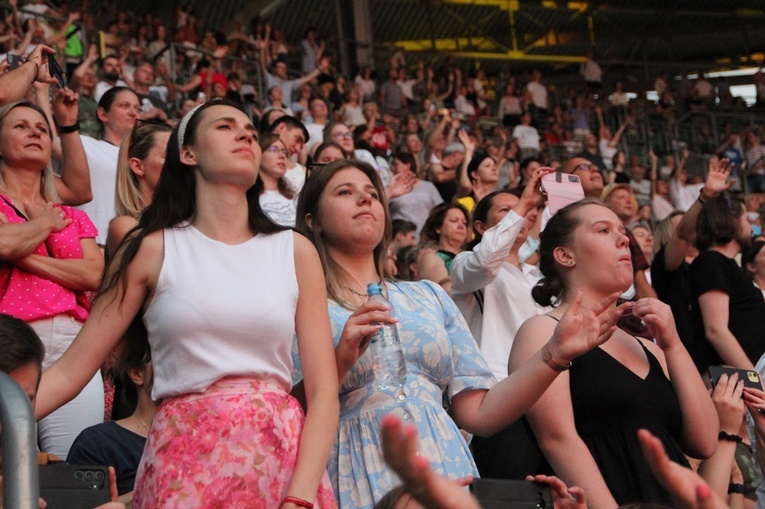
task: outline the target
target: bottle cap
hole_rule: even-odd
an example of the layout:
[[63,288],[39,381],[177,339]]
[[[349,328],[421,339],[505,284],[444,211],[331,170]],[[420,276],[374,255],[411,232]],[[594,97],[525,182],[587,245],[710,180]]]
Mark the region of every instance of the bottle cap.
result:
[[369,283],[367,286],[367,293],[369,296],[376,295],[381,295],[382,293],[382,287],[380,283],[378,282],[372,282],[374,283]]

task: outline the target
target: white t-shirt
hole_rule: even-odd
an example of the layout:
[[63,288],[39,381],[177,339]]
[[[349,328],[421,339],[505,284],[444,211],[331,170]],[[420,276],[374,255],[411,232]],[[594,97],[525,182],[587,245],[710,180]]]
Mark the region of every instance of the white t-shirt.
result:
[[308,153],[310,154],[313,147],[317,145],[322,143],[323,139],[323,135],[325,126],[323,124],[311,123],[306,123],[305,126],[309,134],[309,138],[306,142],[306,146],[308,147]]
[[97,243],[105,246],[109,223],[115,216],[115,193],[117,166],[119,148],[106,141],[96,139],[86,136],[80,135],[89,167],[91,180],[91,186],[93,197],[92,201],[78,207],[87,214],[98,230]]
[[306,179],[306,168],[297,162],[292,169],[288,169],[285,174],[284,177],[292,190],[297,194],[301,191]]
[[517,138],[519,141],[519,147],[522,149],[531,149],[540,150],[540,137],[537,129],[531,126],[518,125],[513,129],[512,138]]
[[273,190],[266,190],[259,196],[259,202],[262,210],[271,220],[280,225],[292,228],[295,228],[296,218],[296,203],[297,197],[290,199],[282,195],[279,191]]
[[599,144],[599,148],[600,154],[602,158],[607,169],[613,169],[613,157],[617,154],[618,148],[609,146],[608,140],[600,139]]
[[670,198],[676,209],[681,211],[686,212],[698,197],[701,190],[705,184],[703,183],[688,185],[681,184],[677,179],[674,178],[670,180]]
[[527,89],[531,95],[532,101],[537,108],[542,108],[547,109],[548,105],[548,92],[545,86],[538,82],[532,81],[527,84]]

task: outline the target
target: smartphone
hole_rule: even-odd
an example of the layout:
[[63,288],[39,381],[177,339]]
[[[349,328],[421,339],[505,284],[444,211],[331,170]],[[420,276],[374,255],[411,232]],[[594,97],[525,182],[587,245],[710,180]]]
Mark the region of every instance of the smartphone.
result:
[[50,54],[48,57],[48,68],[50,75],[56,79],[60,88],[63,89],[66,87],[66,79],[62,69],[56,60],[54,55]]
[[568,205],[584,198],[584,192],[578,175],[563,173],[559,170],[554,173],[550,173],[542,176],[541,181],[540,188],[542,192],[547,194],[548,198],[548,204],[551,213],[555,213],[562,208]]
[[712,388],[716,386],[722,374],[726,374],[730,377],[734,373],[738,374],[739,380],[744,381],[744,388],[751,388],[761,390],[763,389],[759,374],[755,371],[729,367],[721,366],[709,366],[708,372]]
[[550,489],[548,485],[526,481],[514,480],[477,478],[471,483],[470,490],[479,502],[483,509],[505,509],[509,507],[515,509],[553,509],[553,503]]
[[11,53],[7,53],[6,57],[9,65],[9,70],[13,70],[19,67],[23,63],[23,59],[21,56]]
[[38,466],[40,493],[40,497],[47,502],[47,509],[74,509],[86,507],[95,507],[110,501],[110,493],[108,467],[101,466],[71,465],[63,462],[56,462]]

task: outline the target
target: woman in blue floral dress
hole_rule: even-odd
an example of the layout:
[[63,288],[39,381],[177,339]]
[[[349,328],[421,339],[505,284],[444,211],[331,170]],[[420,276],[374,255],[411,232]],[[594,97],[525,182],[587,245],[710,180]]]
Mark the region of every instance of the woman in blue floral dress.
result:
[[[377,172],[364,162],[341,160],[326,165],[309,178],[299,199],[297,228],[315,244],[322,260],[328,287],[330,316],[338,366],[341,411],[338,433],[328,467],[340,507],[370,508],[400,482],[383,460],[380,437],[381,421],[386,414],[394,413],[417,427],[421,454],[429,460],[435,471],[454,479],[478,474],[460,429],[488,437],[522,415],[572,359],[608,339],[619,311],[574,309],[566,317],[545,346],[518,373],[497,384],[480,353],[458,308],[440,287],[431,281],[397,282],[386,279],[386,253],[391,228],[388,208]],[[381,280],[398,319],[398,328],[406,362],[407,376],[403,390],[381,390],[374,383],[371,352],[365,351],[371,334],[381,327],[376,323],[395,323],[383,305],[367,302],[366,285]],[[299,359],[294,351],[295,379],[300,379]],[[527,192],[534,192],[537,175]]]

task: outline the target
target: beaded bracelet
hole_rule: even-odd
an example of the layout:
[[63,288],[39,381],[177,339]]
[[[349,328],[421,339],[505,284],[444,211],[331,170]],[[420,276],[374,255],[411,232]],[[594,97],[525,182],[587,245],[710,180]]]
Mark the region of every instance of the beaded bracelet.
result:
[[291,503],[298,506],[298,507],[302,507],[308,509],[312,509],[314,506],[314,504],[303,499],[297,497],[291,496],[286,496],[283,501],[283,503]]

